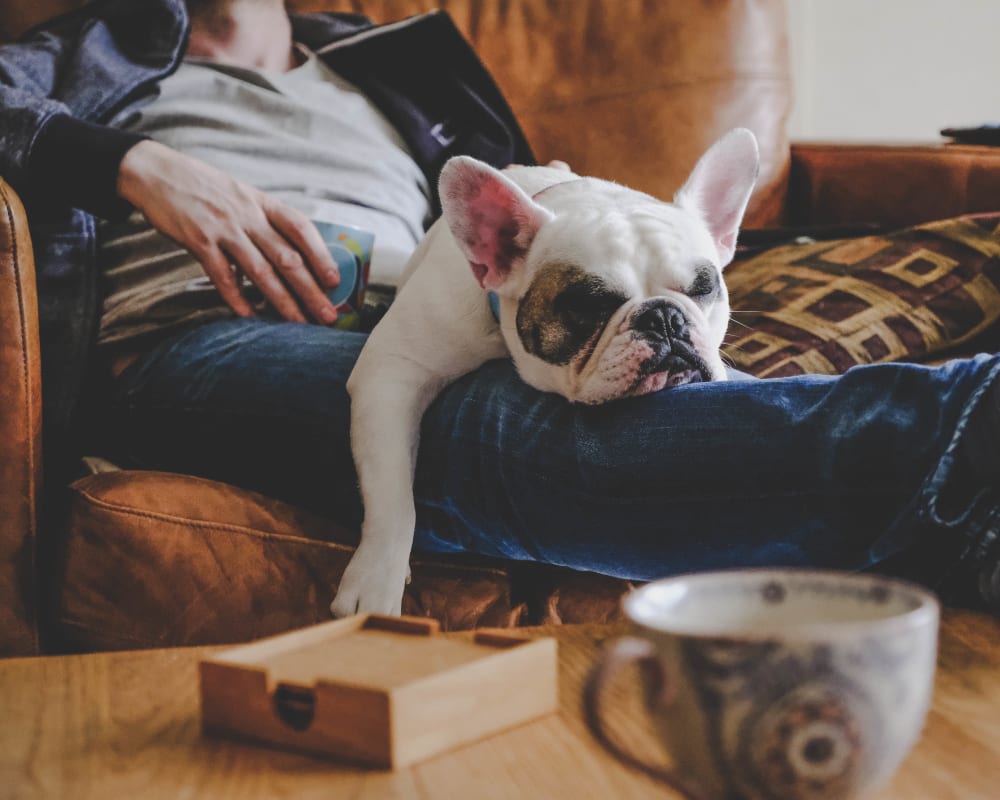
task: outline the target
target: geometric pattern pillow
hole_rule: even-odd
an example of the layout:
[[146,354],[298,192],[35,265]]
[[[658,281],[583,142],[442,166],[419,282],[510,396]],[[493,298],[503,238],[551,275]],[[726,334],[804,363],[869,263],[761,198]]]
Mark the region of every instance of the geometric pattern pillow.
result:
[[838,374],[855,365],[884,361],[925,361],[979,335],[1000,319],[1000,213],[972,215],[925,224],[886,234],[776,247],[739,264],[726,273],[734,320],[723,348],[725,357],[741,370],[764,378],[811,373]]

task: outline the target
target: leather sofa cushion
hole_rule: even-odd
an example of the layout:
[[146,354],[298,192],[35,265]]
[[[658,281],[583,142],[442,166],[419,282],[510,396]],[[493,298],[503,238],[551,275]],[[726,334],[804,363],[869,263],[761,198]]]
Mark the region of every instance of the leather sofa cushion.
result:
[[[539,565],[533,574],[530,585],[526,586],[526,593],[533,623],[544,625],[610,623],[625,619],[621,601],[627,593],[641,584],[623,579],[588,572],[572,571],[566,569]],[[515,582],[521,582],[515,574]]]
[[[89,476],[73,483],[67,533],[60,549],[60,572],[53,607],[60,645],[72,649],[114,649],[241,642],[329,619],[329,604],[358,537],[326,520],[261,495],[204,479],[150,471],[116,471]],[[403,613],[440,619],[443,629],[515,626],[521,621],[525,607],[513,604],[508,572],[490,565],[413,557],[411,583],[405,591]]]
[[37,307],[31,244],[23,207],[13,191],[0,179],[0,384],[3,388],[3,410],[0,414],[0,440],[3,444],[3,454],[0,458],[0,587],[0,656],[37,654],[39,647],[34,584],[37,559],[36,513],[41,480],[41,396]]

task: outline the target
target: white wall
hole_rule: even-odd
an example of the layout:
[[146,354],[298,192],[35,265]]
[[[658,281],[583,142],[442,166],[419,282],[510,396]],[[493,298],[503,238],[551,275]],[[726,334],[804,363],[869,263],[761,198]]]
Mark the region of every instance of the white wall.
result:
[[944,127],[1000,122],[1000,0],[787,0],[790,45],[795,88],[795,106],[789,127],[795,140],[941,141],[938,131]]

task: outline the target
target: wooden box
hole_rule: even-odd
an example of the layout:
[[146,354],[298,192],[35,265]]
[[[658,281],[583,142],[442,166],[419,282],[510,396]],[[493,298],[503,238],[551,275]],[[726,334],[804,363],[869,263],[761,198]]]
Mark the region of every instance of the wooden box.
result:
[[557,656],[555,639],[529,639],[505,632],[479,631],[474,638],[443,637],[435,620],[368,615],[329,622],[220,652],[200,663],[202,725],[204,732],[249,738],[284,747],[343,758],[380,767],[405,766],[557,709]]

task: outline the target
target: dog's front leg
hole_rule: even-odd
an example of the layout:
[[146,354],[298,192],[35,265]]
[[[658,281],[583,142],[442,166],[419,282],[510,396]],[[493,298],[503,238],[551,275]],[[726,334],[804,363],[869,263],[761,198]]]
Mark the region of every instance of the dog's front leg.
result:
[[364,508],[361,541],[341,580],[331,610],[336,617],[359,613],[400,614],[403,588],[407,579],[416,518],[412,488],[421,417],[442,384],[440,377],[413,361],[379,352],[374,348],[363,353],[348,383],[351,400],[351,440]]
[[360,613],[400,614],[416,520],[413,483],[421,419],[432,400],[448,384],[491,359],[507,354],[503,338],[490,312],[488,302],[446,226],[439,219],[413,255],[406,281],[388,312],[372,332],[346,385],[351,398],[351,447],[357,470],[364,510],[361,541],[342,578],[330,610],[338,616]]

